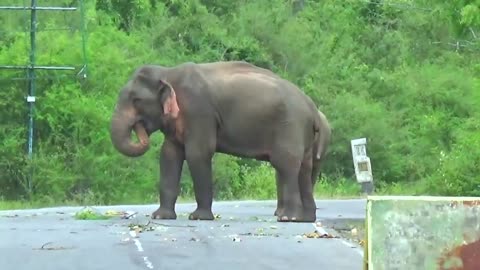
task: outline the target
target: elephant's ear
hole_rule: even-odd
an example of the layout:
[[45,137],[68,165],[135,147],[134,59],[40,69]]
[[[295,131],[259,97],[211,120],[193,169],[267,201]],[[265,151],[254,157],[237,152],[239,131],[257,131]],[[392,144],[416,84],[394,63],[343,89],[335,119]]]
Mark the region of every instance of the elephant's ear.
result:
[[180,110],[178,104],[175,91],[173,87],[166,81],[164,80],[160,80],[159,83],[159,98],[162,105],[164,114],[172,117],[175,118],[177,117]]

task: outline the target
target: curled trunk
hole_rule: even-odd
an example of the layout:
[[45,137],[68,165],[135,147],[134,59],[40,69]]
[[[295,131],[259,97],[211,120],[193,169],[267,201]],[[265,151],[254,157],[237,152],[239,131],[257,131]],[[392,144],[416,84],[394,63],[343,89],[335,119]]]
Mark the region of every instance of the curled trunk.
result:
[[[137,157],[142,155],[148,150],[149,146],[149,138],[144,126],[136,119],[136,115],[132,109],[127,110],[118,106],[114,113],[111,121],[111,125],[110,134],[112,142],[115,148],[121,153],[127,156],[132,157]],[[131,140],[131,135],[133,129],[134,130],[140,143],[136,143]]]

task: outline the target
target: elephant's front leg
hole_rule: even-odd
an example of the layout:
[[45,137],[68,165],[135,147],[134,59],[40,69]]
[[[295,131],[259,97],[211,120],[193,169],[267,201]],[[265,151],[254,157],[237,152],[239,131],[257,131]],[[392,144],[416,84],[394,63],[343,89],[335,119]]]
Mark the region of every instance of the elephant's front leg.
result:
[[197,205],[197,209],[189,215],[189,220],[213,220],[214,218],[212,211],[213,192],[212,175],[212,155],[203,151],[191,150],[187,154],[187,161],[193,180],[193,184]]
[[160,159],[160,179],[159,184],[160,206],[152,215],[152,219],[176,219],[175,206],[176,201],[179,194],[179,185],[183,164],[185,157],[184,151],[181,147],[167,139],[166,138],[161,148]]
[[197,204],[197,209],[189,215],[189,220],[213,220],[214,218],[212,211],[213,191],[212,166],[212,159],[215,152],[216,142],[216,132],[214,122],[208,123],[203,123],[199,121],[192,123],[185,144],[185,149],[186,159],[192,177],[195,196]]

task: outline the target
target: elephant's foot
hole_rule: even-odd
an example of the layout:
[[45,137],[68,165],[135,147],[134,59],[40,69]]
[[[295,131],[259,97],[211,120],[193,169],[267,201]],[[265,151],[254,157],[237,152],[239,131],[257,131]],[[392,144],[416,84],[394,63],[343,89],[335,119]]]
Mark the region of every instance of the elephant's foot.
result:
[[282,214],[277,216],[277,221],[280,222],[314,222],[316,219],[316,214],[315,212],[311,213],[311,211],[304,211],[301,209],[298,209],[294,210],[284,210]]
[[277,217],[277,221],[280,222],[297,222],[302,223],[302,222],[306,223],[310,223],[315,221],[317,219],[314,217],[306,217],[288,216],[284,215],[280,217]]
[[274,216],[278,216],[276,217],[283,215],[284,209],[282,208],[278,208],[278,206],[274,213]]
[[312,209],[304,209],[303,216],[303,222],[315,222],[316,220],[316,208]]
[[285,209],[281,212],[277,213],[277,221],[280,222],[297,222],[297,221],[302,219],[302,212],[303,212],[301,208],[297,209]]
[[295,222],[297,218],[295,217],[289,217],[285,215],[280,216],[282,217],[278,216],[277,217],[277,221],[280,222]]
[[209,209],[201,209],[197,208],[196,210],[189,215],[189,220],[213,220],[214,218],[214,216],[211,210]]
[[177,217],[177,216],[174,210],[162,208],[160,207],[155,211],[153,212],[151,218],[154,219],[176,219]]

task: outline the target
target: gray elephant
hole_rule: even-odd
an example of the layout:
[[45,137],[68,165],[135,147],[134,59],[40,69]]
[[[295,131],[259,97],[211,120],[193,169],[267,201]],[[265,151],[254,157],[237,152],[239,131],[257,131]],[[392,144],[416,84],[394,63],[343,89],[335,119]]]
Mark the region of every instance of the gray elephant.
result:
[[[214,220],[212,212],[212,159],[215,152],[270,162],[276,172],[278,196],[277,221],[313,222],[316,218],[316,207],[313,195],[313,184],[318,174],[318,164],[324,153],[325,143],[321,140],[330,132],[325,118],[319,113],[313,101],[293,84],[270,71],[243,61],[229,61],[208,63],[185,63],[171,67],[152,65],[144,65],[138,68],[120,92],[111,122],[111,139],[114,146],[120,153],[130,157],[142,156],[149,148],[149,136],[159,129],[164,135],[164,140],[160,153],[160,206],[151,216],[155,219],[176,219],[175,205],[179,192],[179,184],[182,167],[185,160],[191,172],[197,207],[188,217],[192,220]],[[140,141],[136,144],[130,137],[133,130]]]

